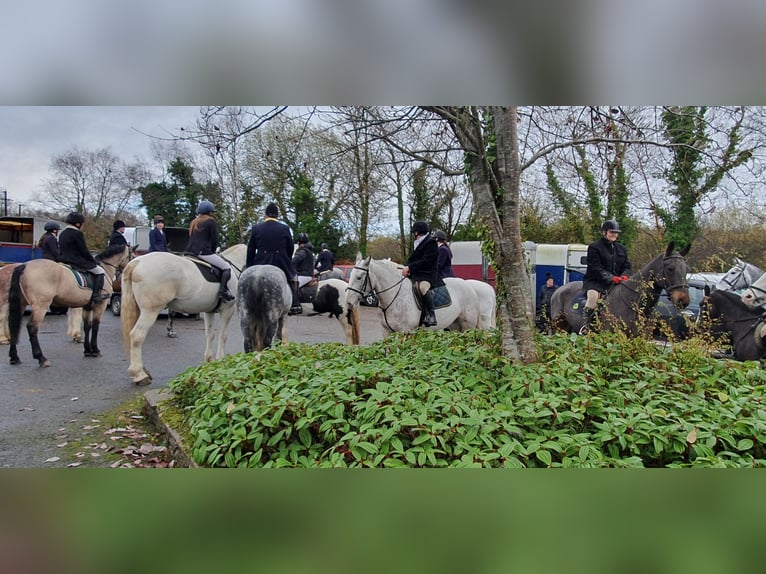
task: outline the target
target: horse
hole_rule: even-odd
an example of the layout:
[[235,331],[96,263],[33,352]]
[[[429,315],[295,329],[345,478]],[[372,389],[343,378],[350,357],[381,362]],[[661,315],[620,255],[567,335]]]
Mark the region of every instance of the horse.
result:
[[[359,305],[362,298],[371,289],[376,292],[382,316],[381,321],[386,332],[404,332],[413,330],[419,327],[421,313],[413,289],[413,282],[408,278],[401,275],[402,266],[388,260],[376,260],[369,257],[363,260],[357,261],[350,275],[346,295],[346,305],[349,310]],[[472,287],[462,279],[447,277],[444,281],[451,299],[450,303],[442,306],[436,305],[437,326],[427,328],[434,330],[445,328],[462,331],[477,328],[479,317],[479,306],[476,294]]]
[[721,289],[717,289],[711,292],[706,287],[706,295],[701,302],[699,327],[709,320],[712,335],[717,338],[725,337],[727,343],[732,349],[734,358],[739,361],[760,360],[766,353],[766,347],[760,334],[761,329],[766,323],[766,313],[761,309],[752,309],[742,302],[741,297],[735,293]]
[[[620,328],[633,337],[639,334],[639,315],[646,317],[656,304],[663,289],[666,290],[675,307],[683,307],[689,304],[688,286],[686,276],[689,267],[683,257],[689,252],[689,245],[679,252],[675,252],[672,241],[664,253],[657,256],[629,279],[609,288],[599,305],[599,316],[602,329],[610,331]],[[558,288],[553,294],[551,300],[551,322],[554,327],[572,332],[578,332],[584,321],[580,311],[573,309],[573,299],[583,291],[583,281],[572,281]],[[578,307],[583,307],[584,299]]]
[[[124,346],[129,358],[128,373],[134,383],[140,387],[152,383],[152,377],[143,364],[142,353],[143,342],[161,310],[166,307],[170,310],[190,314],[203,314],[206,338],[204,361],[213,360],[213,345],[216,333],[215,326],[215,313],[220,314],[220,331],[215,359],[223,357],[228,334],[227,328],[235,309],[235,301],[221,301],[218,295],[220,286],[218,282],[208,280],[193,259],[180,256],[170,252],[151,252],[136,258],[127,265],[122,274],[121,320]],[[232,265],[231,286],[236,293],[237,280],[245,264],[246,248],[245,244],[237,244],[220,253]],[[199,263],[204,267],[209,268],[203,261]]]
[[479,318],[477,327],[482,330],[487,330],[496,327],[496,310],[497,300],[494,288],[487,282],[471,279],[466,279],[465,282],[469,284],[473,289],[476,295],[479,307]]
[[261,351],[271,346],[275,339],[281,342],[286,342],[287,336],[285,321],[292,303],[292,290],[281,268],[271,265],[253,265],[243,271],[239,279],[236,304],[240,317],[240,324],[244,340],[244,352]]
[[360,313],[358,305],[348,310],[346,306],[346,293],[348,285],[343,279],[330,278],[321,280],[318,285],[316,296],[312,302],[313,312],[308,316],[319,315],[328,313],[330,317],[334,317],[339,321],[345,332],[347,344],[360,344]]
[[[51,304],[73,308],[80,307],[87,311],[83,314],[84,352],[85,357],[101,357],[98,345],[98,334],[101,317],[106,308],[108,299],[95,304],[91,302],[92,290],[89,286],[81,286],[71,268],[65,265],[46,259],[36,259],[17,266],[13,271],[9,292],[10,364],[17,364],[21,362],[17,352],[17,347],[23,312],[27,303],[32,309],[27,325],[33,355],[41,367],[49,367],[50,363],[41,350],[38,338],[38,332],[48,309]],[[96,261],[104,268],[107,279],[104,283],[104,289],[111,294],[111,285],[115,275],[132,259],[132,251],[127,245],[113,245],[95,257]]]
[[758,279],[764,274],[764,271],[752,264],[735,257],[734,264],[719,280],[714,287],[718,290],[735,291],[748,288]]

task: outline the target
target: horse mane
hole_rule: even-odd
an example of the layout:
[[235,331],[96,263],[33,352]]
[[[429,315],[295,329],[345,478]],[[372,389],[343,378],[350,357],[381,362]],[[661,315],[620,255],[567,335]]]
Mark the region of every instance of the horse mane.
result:
[[125,250],[130,248],[126,245],[110,245],[103,251],[94,257],[97,260],[102,260],[110,258],[125,251]]

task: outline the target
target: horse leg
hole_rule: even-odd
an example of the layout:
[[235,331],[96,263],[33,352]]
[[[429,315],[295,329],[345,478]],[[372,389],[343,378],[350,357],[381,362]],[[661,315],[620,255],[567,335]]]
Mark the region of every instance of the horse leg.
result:
[[68,317],[67,322],[68,322],[67,335],[76,343],[83,343],[82,324],[82,308],[70,308],[67,314]]
[[89,310],[84,310],[83,313],[83,348],[84,356],[87,357],[91,356],[92,350],[91,342],[93,322],[92,319],[92,312]]
[[91,341],[90,354],[85,356],[94,357],[102,357],[101,353],[98,347],[98,334],[100,326],[100,319],[105,309],[105,303],[104,306],[100,308],[100,312],[93,311],[93,315],[91,329]]
[[159,309],[151,312],[142,311],[136,323],[130,331],[130,364],[127,372],[136,386],[144,386],[152,383],[152,378],[149,372],[145,368],[143,364],[142,353],[142,347],[147,334],[154,323],[159,313]]
[[213,345],[216,333],[215,324],[215,315],[212,313],[203,313],[204,327],[205,325],[206,344],[204,356],[204,360],[208,362],[213,360]]
[[168,309],[168,319],[166,327],[167,333],[167,337],[172,338],[176,338],[178,337],[177,333],[174,329],[174,319],[176,312]]
[[223,309],[220,313],[220,325],[217,350],[216,359],[222,358],[225,354],[225,348],[228,337],[228,326],[233,315],[234,311],[234,306],[233,304],[227,308]]
[[46,305],[40,313],[39,309],[34,309],[27,324],[27,328],[33,357],[37,359],[40,367],[50,367],[50,363],[43,353],[38,339],[39,327],[42,323],[45,314]]

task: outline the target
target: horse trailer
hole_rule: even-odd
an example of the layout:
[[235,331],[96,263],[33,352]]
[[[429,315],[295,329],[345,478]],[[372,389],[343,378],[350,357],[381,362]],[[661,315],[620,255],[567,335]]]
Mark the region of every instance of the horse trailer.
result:
[[[45,223],[53,220],[31,216],[0,216],[0,265],[11,263],[22,263],[42,257],[42,251],[36,244],[45,232],[44,227]],[[66,224],[62,222],[58,222],[63,230]]]
[[[532,297],[537,306],[537,296],[549,272],[553,277],[556,285],[560,286],[571,281],[582,280],[587,268],[587,244],[537,244],[527,240],[523,243],[531,283]],[[495,274],[491,265],[481,252],[481,241],[456,241],[449,244],[453,254],[452,266],[457,276],[464,279],[477,279],[495,285]]]

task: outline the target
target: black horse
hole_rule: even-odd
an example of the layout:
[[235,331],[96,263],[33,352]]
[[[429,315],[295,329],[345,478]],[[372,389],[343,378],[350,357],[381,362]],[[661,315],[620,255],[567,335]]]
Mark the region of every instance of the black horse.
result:
[[762,328],[766,323],[766,312],[759,308],[751,309],[743,302],[738,294],[722,290],[716,290],[711,292],[706,287],[706,294],[700,306],[700,321],[699,326],[709,325],[711,333],[715,339],[730,347],[736,360],[742,361],[762,359],[766,353],[766,346],[760,334]]

